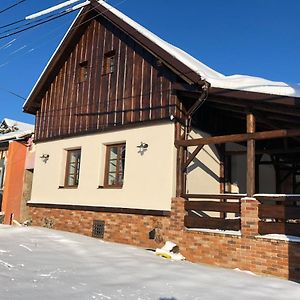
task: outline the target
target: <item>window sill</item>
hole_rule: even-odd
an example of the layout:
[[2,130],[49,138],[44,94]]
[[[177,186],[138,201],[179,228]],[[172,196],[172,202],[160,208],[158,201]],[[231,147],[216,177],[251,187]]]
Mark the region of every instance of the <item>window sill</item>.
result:
[[97,190],[98,189],[121,189],[124,187],[120,186],[98,186]]
[[76,189],[79,187],[77,186],[59,186],[58,189]]

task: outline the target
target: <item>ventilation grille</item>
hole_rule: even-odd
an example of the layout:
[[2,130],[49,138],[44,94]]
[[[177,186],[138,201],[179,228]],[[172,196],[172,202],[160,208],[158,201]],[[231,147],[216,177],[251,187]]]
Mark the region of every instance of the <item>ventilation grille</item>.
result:
[[101,220],[94,220],[93,222],[92,233],[92,237],[99,238],[104,238],[104,232],[105,222]]

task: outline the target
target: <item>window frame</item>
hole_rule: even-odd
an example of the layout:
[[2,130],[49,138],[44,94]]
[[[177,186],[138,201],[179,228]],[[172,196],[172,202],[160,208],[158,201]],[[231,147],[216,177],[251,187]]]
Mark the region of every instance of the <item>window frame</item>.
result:
[[[65,168],[65,172],[64,187],[67,188],[77,188],[79,184],[79,179],[81,163],[81,148],[77,148],[73,149],[66,149],[67,152]],[[69,179],[68,181],[70,174],[70,161],[72,153],[75,153],[73,152],[78,152],[80,153],[79,162],[79,164],[77,160],[75,162],[74,180],[74,184],[69,184]]]
[[116,52],[115,50],[112,50],[105,53],[103,59],[103,66],[102,75],[106,75],[111,74],[115,71],[116,66],[115,62]]
[[78,80],[77,78],[78,83],[81,83],[87,81],[88,77],[88,61],[86,60],[81,62],[80,62],[78,67],[78,71],[76,72],[78,72],[77,77],[78,75]]
[[[125,168],[126,154],[126,144],[124,141],[123,143],[119,143],[106,145],[105,167],[104,174],[104,183],[103,187],[106,188],[116,188],[120,189],[123,187],[124,183]],[[117,151],[116,166],[116,170],[115,175],[116,173],[116,178],[119,178],[120,173],[119,170],[119,164],[122,163],[122,147],[124,147],[125,151],[124,160],[124,164],[122,170],[122,175],[123,181],[122,183],[118,182],[114,184],[109,184],[109,173],[110,175],[109,168],[109,164],[111,160],[110,157],[110,149],[113,147],[117,147]]]

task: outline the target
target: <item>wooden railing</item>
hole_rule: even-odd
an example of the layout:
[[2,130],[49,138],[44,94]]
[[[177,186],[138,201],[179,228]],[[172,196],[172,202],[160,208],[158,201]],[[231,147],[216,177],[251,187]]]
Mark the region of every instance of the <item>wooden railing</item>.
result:
[[[244,194],[185,194],[184,197],[188,199],[185,203],[185,209],[188,213],[184,219],[184,223],[187,228],[204,228],[208,229],[231,230],[237,231],[241,229],[240,218],[240,198],[247,196]],[[206,212],[219,212],[221,216],[217,217],[213,216],[209,216]],[[234,217],[228,218],[225,215],[229,213],[234,214]],[[189,199],[202,199],[197,201],[189,201]],[[236,200],[233,202],[227,202],[227,200]],[[219,200],[219,202],[211,200]]]
[[267,195],[259,194],[253,196],[260,202],[259,209],[259,234],[284,234],[289,235],[300,236],[300,195],[282,195],[278,194],[272,195]]

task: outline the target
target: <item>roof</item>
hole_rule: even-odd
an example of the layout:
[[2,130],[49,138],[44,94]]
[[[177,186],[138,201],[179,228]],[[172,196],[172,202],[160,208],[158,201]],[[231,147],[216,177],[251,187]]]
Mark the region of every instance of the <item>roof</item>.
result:
[[[226,76],[214,70],[203,63],[177,47],[165,41],[104,1],[100,0],[91,3],[92,6],[101,13],[101,15],[107,18],[119,27],[124,30],[144,46],[151,46],[151,50],[166,60],[169,66],[177,65],[174,70],[183,77],[188,77],[189,81],[199,82],[201,79],[209,82],[213,88],[229,89],[239,91],[259,93],[289,97],[300,97],[300,84],[291,84],[283,82],[277,82],[258,77],[243,75],[234,75]],[[75,26],[81,16],[82,9],[73,22],[59,45],[50,59],[23,106],[25,111],[29,111],[27,107],[29,102],[35,95],[41,81],[47,74],[48,69],[57,56],[61,54],[63,46],[68,40],[73,26]]]
[[6,118],[1,122],[0,127],[0,142],[2,142],[12,140],[17,140],[22,139],[28,136],[31,136],[34,132],[34,125],[29,124]]
[[169,52],[173,56],[179,60],[211,84],[212,87],[229,89],[262,93],[286,96],[300,97],[300,84],[289,84],[282,82],[277,82],[257,77],[242,75],[236,75],[226,76],[214,70],[182,50],[165,41],[128,17],[104,1],[98,1],[98,2],[124,21],[133,27],[142,34],[153,42]]

